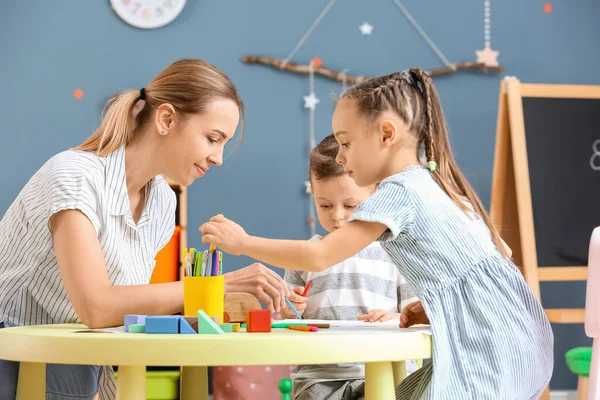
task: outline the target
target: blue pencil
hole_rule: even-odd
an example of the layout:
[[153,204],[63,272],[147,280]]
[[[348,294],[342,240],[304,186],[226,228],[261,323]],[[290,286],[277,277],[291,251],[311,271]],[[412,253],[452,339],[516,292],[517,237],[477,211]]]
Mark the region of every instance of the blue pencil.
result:
[[302,320],[302,318],[298,311],[296,309],[291,302],[286,296],[285,299],[285,300],[288,306],[298,318],[300,320]]

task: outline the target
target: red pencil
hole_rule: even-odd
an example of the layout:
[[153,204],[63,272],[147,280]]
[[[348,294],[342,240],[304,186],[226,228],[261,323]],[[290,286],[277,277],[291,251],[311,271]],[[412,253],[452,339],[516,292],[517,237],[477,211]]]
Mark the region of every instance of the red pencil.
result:
[[312,282],[311,280],[307,285],[302,295],[304,297],[306,297],[309,290],[311,286]]

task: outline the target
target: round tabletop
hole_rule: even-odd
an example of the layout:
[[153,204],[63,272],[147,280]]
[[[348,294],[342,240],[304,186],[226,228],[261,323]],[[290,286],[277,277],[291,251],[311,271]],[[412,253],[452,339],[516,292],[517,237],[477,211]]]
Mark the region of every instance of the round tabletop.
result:
[[319,332],[307,332],[284,329],[275,329],[268,333],[255,333],[239,332],[220,334],[198,334],[184,335],[117,333],[98,332],[78,324],[64,324],[5,328],[0,330],[0,359],[28,362],[107,365],[216,366],[236,365],[319,364],[395,361],[431,358],[431,336],[417,331],[407,331],[396,328],[365,332],[330,329],[323,329]]

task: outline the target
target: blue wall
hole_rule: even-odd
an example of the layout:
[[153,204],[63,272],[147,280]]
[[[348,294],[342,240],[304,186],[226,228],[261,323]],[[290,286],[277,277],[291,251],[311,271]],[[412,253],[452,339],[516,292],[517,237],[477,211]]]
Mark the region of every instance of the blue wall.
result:
[[[113,92],[128,88],[141,88],[171,62],[183,57],[203,57],[221,67],[237,84],[248,109],[247,136],[240,150],[190,188],[190,242],[200,248],[200,237],[194,229],[212,215],[221,212],[242,224],[250,233],[273,237],[306,239],[307,198],[303,193],[307,164],[308,113],[301,98],[308,93],[308,78],[239,62],[242,54],[264,54],[284,58],[328,1],[232,0],[189,0],[182,14],[171,25],[151,31],[139,30],[125,24],[111,10],[108,1],[60,1],[0,2],[0,119],[2,123],[2,144],[0,148],[0,213],[4,212],[32,174],[53,154],[80,143],[97,126],[102,105]],[[489,205],[499,84],[503,75],[516,76],[524,82],[545,83],[600,84],[600,46],[600,4],[595,0],[553,0],[554,10],[550,15],[542,12],[543,1],[492,1],[492,47],[500,51],[499,61],[507,68],[504,74],[495,76],[463,73],[435,80],[450,126],[456,157],[485,203]],[[442,64],[391,1],[344,0],[337,3],[293,60],[303,63],[318,55],[333,69],[349,68],[351,74],[372,76],[415,66],[431,69]],[[474,51],[483,47],[483,1],[404,0],[405,5],[451,61],[474,60]],[[554,389],[575,388],[576,378],[564,367],[564,350],[588,342],[581,326],[555,326],[557,338]],[[546,307],[584,306],[584,286],[557,284],[542,287]],[[317,140],[329,133],[333,94],[340,86],[325,79],[316,79],[316,91],[321,100],[316,114]],[[375,26],[372,36],[362,36],[357,27],[366,20]],[[228,258],[228,270],[246,265],[251,260]],[[86,94],[80,102],[72,97],[75,88],[82,88]]]

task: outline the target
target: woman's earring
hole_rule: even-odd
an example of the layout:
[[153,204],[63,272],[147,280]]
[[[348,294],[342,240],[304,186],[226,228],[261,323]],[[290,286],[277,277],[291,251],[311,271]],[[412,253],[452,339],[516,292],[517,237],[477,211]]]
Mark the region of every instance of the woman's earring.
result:
[[161,130],[160,134],[163,135],[165,135],[165,133],[166,135],[165,130]]

